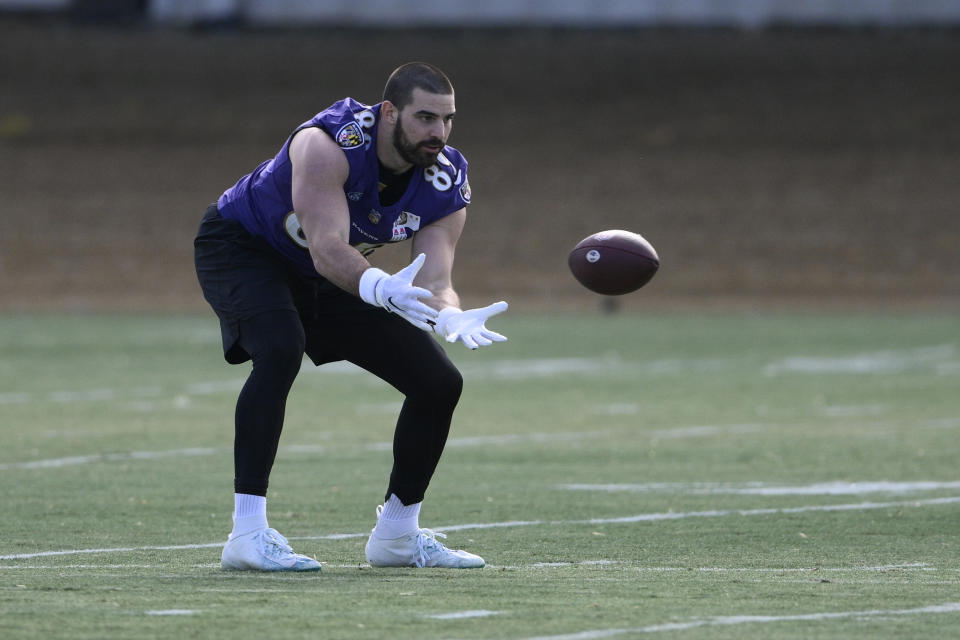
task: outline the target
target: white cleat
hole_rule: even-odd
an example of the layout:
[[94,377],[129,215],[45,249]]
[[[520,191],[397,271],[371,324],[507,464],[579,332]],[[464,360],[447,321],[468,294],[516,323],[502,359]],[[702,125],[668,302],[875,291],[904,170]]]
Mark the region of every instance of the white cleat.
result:
[[420,529],[414,533],[397,539],[382,539],[371,534],[366,545],[366,558],[373,567],[404,567],[479,568],[485,566],[485,561],[481,557],[462,550],[451,550],[437,540],[438,537],[446,538],[445,534],[432,531],[428,529]]
[[287,540],[274,529],[268,528],[229,538],[222,552],[221,563],[222,568],[236,570],[281,571],[320,571],[322,567],[318,561],[303,555],[294,553]]

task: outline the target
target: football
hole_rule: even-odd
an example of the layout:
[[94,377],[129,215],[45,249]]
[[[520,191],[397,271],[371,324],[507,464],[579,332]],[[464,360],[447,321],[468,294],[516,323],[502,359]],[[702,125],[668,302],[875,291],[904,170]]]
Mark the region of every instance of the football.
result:
[[592,234],[578,243],[569,254],[568,265],[575,278],[587,289],[605,295],[621,295],[635,291],[648,283],[656,273],[660,264],[659,256],[653,246],[642,236],[633,232],[622,230],[608,230]]

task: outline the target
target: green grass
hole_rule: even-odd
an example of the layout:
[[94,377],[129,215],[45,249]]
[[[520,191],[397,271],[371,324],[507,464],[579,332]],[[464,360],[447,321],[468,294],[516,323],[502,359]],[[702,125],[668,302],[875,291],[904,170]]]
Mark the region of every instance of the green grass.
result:
[[[574,637],[797,638],[946,637],[960,624],[960,510],[956,447],[960,425],[960,320],[944,314],[656,314],[511,316],[508,312],[494,323],[511,341],[475,352],[450,348],[467,381],[448,447],[424,504],[422,523],[440,529],[450,527],[448,543],[482,554],[489,566],[473,571],[372,569],[364,564],[363,545],[390,470],[389,442],[400,396],[383,383],[348,367],[305,368],[294,387],[270,492],[270,521],[300,550],[325,562],[322,575],[276,575],[223,572],[217,563],[232,509],[232,412],[246,369],[223,364],[213,316],[0,315],[0,475],[5,517],[0,522],[0,632],[3,638],[522,638],[570,634]],[[430,616],[471,611],[492,612],[486,616],[445,619]]]

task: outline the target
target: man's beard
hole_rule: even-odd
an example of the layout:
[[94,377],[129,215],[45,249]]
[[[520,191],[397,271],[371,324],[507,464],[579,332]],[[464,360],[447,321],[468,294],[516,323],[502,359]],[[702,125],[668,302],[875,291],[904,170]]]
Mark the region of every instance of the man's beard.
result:
[[444,143],[439,138],[431,138],[419,143],[412,143],[406,135],[402,128],[402,125],[398,122],[393,132],[393,144],[399,155],[407,162],[415,166],[422,168],[428,168],[436,163],[437,157],[437,153],[430,152],[421,148],[424,146],[436,146],[442,149]]

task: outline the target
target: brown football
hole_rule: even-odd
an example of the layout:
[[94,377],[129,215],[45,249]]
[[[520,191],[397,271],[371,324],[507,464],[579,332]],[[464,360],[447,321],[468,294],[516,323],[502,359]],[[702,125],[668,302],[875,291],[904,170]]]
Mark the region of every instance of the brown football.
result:
[[632,292],[646,285],[656,273],[660,264],[659,256],[653,246],[642,236],[633,232],[622,230],[607,230],[590,235],[578,243],[569,254],[568,265],[575,278],[587,289],[605,295],[621,295]]

